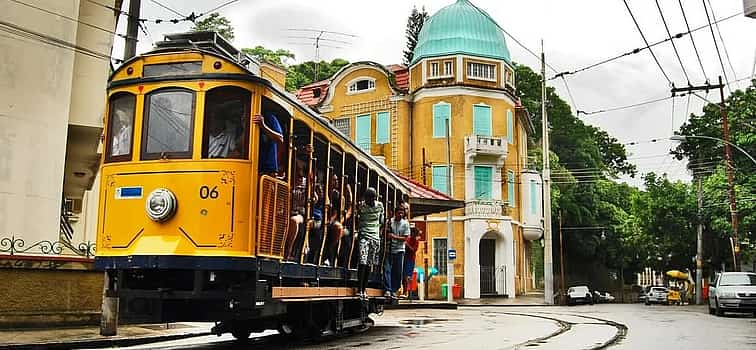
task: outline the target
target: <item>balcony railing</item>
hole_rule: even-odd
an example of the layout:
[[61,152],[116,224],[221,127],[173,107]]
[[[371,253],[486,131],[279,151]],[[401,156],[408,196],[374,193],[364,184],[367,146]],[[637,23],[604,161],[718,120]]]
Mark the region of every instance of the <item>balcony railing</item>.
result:
[[499,217],[506,213],[505,207],[508,202],[497,200],[471,200],[466,202],[465,207],[465,216],[486,217]]
[[465,137],[465,152],[482,155],[491,155],[495,156],[506,157],[507,153],[507,139],[504,137],[482,136],[478,135],[470,135]]

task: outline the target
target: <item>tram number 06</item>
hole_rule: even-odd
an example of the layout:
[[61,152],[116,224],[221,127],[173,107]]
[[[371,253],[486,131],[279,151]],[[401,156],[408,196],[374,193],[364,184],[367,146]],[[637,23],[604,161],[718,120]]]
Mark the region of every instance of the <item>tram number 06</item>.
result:
[[214,186],[211,188],[205,185],[200,187],[199,194],[200,198],[204,200],[209,198],[212,199],[217,199],[219,195],[218,191],[217,190],[217,186]]

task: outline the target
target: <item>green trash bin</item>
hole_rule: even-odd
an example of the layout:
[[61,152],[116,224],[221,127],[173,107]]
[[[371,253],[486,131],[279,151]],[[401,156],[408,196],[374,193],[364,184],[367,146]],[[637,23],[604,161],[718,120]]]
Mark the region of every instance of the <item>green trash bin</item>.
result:
[[442,284],[441,287],[441,294],[442,298],[447,298],[448,292],[448,285],[446,284]]

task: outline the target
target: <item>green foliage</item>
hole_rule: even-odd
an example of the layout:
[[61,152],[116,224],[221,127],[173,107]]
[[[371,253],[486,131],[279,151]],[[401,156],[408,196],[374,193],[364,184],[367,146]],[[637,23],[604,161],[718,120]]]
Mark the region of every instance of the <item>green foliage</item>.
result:
[[329,78],[340,69],[350,63],[343,59],[338,58],[331,61],[332,62],[321,61],[316,66],[316,62],[312,61],[304,62],[300,64],[290,66],[287,73],[286,84],[286,89],[289,91],[293,91],[305,85],[324,79]]
[[419,10],[413,6],[412,13],[408,16],[407,25],[405,32],[405,36],[407,40],[407,49],[403,53],[403,65],[409,65],[413,58],[413,52],[416,46],[419,34],[425,22],[429,16],[424,6]]
[[229,41],[233,41],[235,37],[234,34],[234,29],[232,26],[230,21],[225,17],[220,15],[220,14],[216,12],[209,14],[206,18],[195,23],[195,24],[191,29],[191,31],[213,31],[217,32]]
[[241,51],[247,54],[260,60],[269,62],[278,65],[284,65],[283,59],[294,59],[295,55],[291,52],[287,50],[283,49],[271,50],[259,45],[253,48],[242,48]]

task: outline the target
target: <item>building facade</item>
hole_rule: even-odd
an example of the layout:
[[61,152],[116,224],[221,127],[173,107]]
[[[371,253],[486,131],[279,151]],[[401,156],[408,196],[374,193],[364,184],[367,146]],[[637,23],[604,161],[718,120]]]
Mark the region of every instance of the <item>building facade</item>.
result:
[[[347,65],[327,80],[305,86],[297,92],[297,97],[326,116],[341,131],[397,172],[465,202],[465,208],[452,211],[453,245],[457,253],[454,268],[455,283],[462,285],[465,298],[478,298],[482,295],[505,295],[512,297],[533,288],[530,258],[531,244],[542,235],[542,192],[540,175],[528,169],[527,138],[534,128],[527,113],[521,106],[515,94],[516,79],[504,36],[497,23],[485,12],[466,0],[460,0],[441,9],[427,20],[420,33],[413,60],[408,67],[397,65],[384,66],[374,62],[358,62]],[[425,241],[417,255],[417,266],[423,267],[425,261],[442,276],[447,274],[447,227],[445,215],[414,219],[425,224]],[[432,278],[429,295],[437,294],[446,278]],[[447,122],[449,127],[451,177],[447,177]]]

